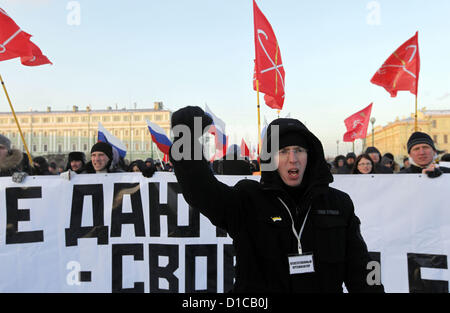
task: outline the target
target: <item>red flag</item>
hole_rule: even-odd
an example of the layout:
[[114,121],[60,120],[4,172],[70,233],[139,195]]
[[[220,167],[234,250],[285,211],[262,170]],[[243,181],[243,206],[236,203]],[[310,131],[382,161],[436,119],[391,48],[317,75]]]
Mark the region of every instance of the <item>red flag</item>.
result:
[[346,119],[344,121],[347,131],[343,137],[343,142],[352,142],[358,139],[362,139],[366,137],[367,133],[367,129],[369,124],[372,107],[373,103],[362,110],[352,115]]
[[391,97],[396,97],[398,91],[404,90],[405,91],[409,91],[413,94],[417,95],[417,91],[420,68],[420,61],[418,41],[418,31],[416,34],[396,50],[385,62],[372,78],[370,82],[385,88],[390,93]]
[[23,65],[34,66],[45,64],[53,64],[42,53],[40,49],[35,44],[30,41],[31,35],[23,31],[4,10],[0,8],[0,61],[3,61],[15,58],[20,57]]
[[241,141],[241,145],[240,149],[241,151],[241,155],[242,157],[246,157],[250,158],[250,151],[243,138]]
[[[285,73],[282,62],[280,50],[277,39],[269,22],[259,9],[255,1],[253,0],[254,22],[255,54],[255,67],[254,78],[258,81],[259,91],[272,98],[265,98],[267,105],[275,109],[282,109],[284,101],[285,93],[284,87]],[[254,89],[257,90],[255,82],[254,84]]]
[[4,10],[0,8],[0,61],[8,60],[14,58],[23,56],[28,57],[32,56],[31,48],[29,44],[31,35],[21,30],[19,26],[14,22]]
[[37,66],[47,64],[52,64],[52,63],[46,56],[42,54],[42,52],[39,47],[32,42],[30,40],[31,49],[32,47],[32,52],[33,56],[31,57],[21,57],[21,62],[23,65],[30,66]]

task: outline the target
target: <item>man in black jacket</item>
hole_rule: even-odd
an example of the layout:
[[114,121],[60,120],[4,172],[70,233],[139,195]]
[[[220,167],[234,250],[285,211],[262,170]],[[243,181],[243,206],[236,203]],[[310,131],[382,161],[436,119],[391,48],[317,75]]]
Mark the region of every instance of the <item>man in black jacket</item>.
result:
[[450,173],[450,168],[438,166],[435,162],[435,159],[437,159],[437,150],[432,139],[428,134],[421,132],[414,132],[410,137],[407,143],[407,148],[410,162],[411,166],[400,171],[400,173],[412,173],[421,174],[419,173],[427,174],[428,177],[432,178],[439,177],[443,173]]
[[[200,134],[194,132],[194,117],[201,118],[203,131],[212,121],[199,107],[186,107],[172,114],[172,126],[175,136],[170,155],[174,170],[186,201],[193,207],[198,209],[215,225],[227,231],[232,239],[236,254],[236,278],[233,292],[342,292],[343,282],[349,292],[383,292],[383,285],[369,283],[367,265],[371,260],[365,243],[360,232],[360,221],[355,215],[352,201],[348,195],[327,185],[334,180],[324,157],[322,144],[302,123],[294,119],[277,119],[269,125],[264,141],[267,147],[272,147],[272,140],[279,140],[279,150],[264,152],[261,156],[261,182],[242,180],[232,187],[218,181],[204,158],[193,160],[194,151],[201,151]],[[177,141],[187,142],[185,136],[174,130],[181,125],[187,126],[190,131],[191,156],[180,157],[181,152],[186,150]],[[272,138],[272,125],[278,126],[279,138]],[[270,168],[274,157],[279,169]]]
[[376,174],[392,174],[393,170],[387,167],[382,164],[381,163],[382,156],[378,149],[375,147],[368,147],[365,152],[367,154],[370,156],[375,165],[375,169],[374,170]]

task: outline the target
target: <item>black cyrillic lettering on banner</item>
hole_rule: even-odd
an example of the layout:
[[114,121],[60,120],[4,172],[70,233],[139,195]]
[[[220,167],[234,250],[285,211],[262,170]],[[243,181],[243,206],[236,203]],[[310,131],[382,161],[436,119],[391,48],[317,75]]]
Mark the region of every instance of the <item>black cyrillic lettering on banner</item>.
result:
[[6,244],[17,244],[37,242],[44,242],[44,235],[42,230],[32,231],[28,231],[18,232],[18,222],[23,221],[30,221],[30,213],[29,209],[18,209],[18,199],[33,199],[42,197],[41,187],[26,187],[22,188],[7,188],[5,193],[6,197]]
[[223,261],[224,267],[224,292],[228,292],[233,288],[235,276],[235,250],[233,246],[234,245],[224,245],[224,263]]
[[144,282],[134,282],[134,288],[123,288],[123,256],[128,255],[134,256],[134,261],[143,261],[143,244],[112,244],[112,293],[144,293]]
[[[158,244],[149,244],[149,270],[150,293],[179,293],[179,283],[178,279],[173,273],[179,268],[179,249],[178,245]],[[168,285],[168,288],[160,288],[160,279],[165,279]],[[160,264],[160,257],[164,257],[168,261],[162,260],[163,264]]]
[[[71,210],[70,227],[65,229],[66,241],[66,246],[77,246],[79,238],[97,238],[97,243],[100,245],[108,245],[108,226],[104,226],[104,210],[103,189],[103,185],[99,184],[93,185],[74,185],[73,189],[72,206]],[[82,227],[82,218],[84,198],[89,195],[92,196],[93,226],[88,226]]]
[[161,235],[160,226],[160,215],[167,215],[168,227],[168,237],[199,237],[200,233],[200,215],[199,211],[189,206],[189,225],[185,226],[178,226],[177,222],[178,210],[178,195],[181,194],[181,189],[178,183],[167,183],[167,204],[160,203],[160,183],[151,182],[149,185],[150,218],[150,237],[158,237]]
[[[186,278],[185,291],[187,293],[198,293],[202,292],[213,293],[217,293],[217,245],[185,245],[185,252],[186,256],[185,259],[185,280]],[[207,259],[206,266],[207,264],[206,275],[206,289],[202,290],[196,290],[196,274],[200,269],[196,268],[196,257],[206,257]]]
[[[111,218],[111,237],[121,237],[122,224],[134,224],[135,237],[145,237],[145,228],[140,189],[140,183],[116,183],[114,186],[114,194]],[[122,213],[123,205],[123,197],[126,193],[130,195],[132,213]]]
[[408,267],[409,289],[410,293],[449,293],[449,285],[448,281],[430,280],[422,279],[421,274],[421,268],[428,268],[447,269],[447,255],[420,254],[412,253],[407,254],[408,263]]

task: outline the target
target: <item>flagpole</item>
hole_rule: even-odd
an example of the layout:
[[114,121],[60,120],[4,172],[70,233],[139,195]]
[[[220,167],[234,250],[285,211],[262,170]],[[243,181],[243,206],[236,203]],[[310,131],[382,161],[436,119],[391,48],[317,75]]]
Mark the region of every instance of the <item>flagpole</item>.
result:
[[34,167],[33,165],[33,161],[29,151],[22,132],[20,126],[19,122],[16,115],[9,96],[5,86],[5,84],[3,80],[1,74],[0,76],[0,80],[7,99],[11,109],[13,115],[17,126],[24,146],[29,160],[31,166]]
[[260,117],[260,107],[259,90],[259,81],[257,78],[256,82],[257,96],[257,105],[258,123],[258,159],[259,159],[261,148],[261,134]]
[[417,106],[418,100],[417,93],[416,91],[415,100],[415,129],[414,127],[415,131],[416,133],[418,130],[418,126],[417,111]]

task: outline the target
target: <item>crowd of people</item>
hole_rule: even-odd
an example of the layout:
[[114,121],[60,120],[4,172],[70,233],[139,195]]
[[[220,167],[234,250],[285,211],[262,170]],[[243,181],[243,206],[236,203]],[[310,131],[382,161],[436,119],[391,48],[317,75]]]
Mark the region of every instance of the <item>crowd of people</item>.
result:
[[[104,142],[99,142],[93,145],[90,152],[90,158],[88,162],[84,152],[76,151],[71,152],[66,156],[67,162],[64,166],[48,161],[45,157],[41,156],[34,157],[31,166],[27,154],[11,147],[11,141],[6,137],[0,134],[0,176],[13,176],[13,181],[22,181],[27,175],[61,175],[66,178],[70,178],[70,172],[77,174],[104,173],[140,172],[147,177],[151,177],[155,171],[172,172],[173,168],[172,163],[150,158],[130,161],[120,157],[116,149]],[[450,153],[442,154],[444,152],[437,150],[432,139],[427,133],[415,132],[408,141],[407,146],[409,155],[403,158],[401,165],[396,162],[392,153],[387,152],[382,155],[376,147],[368,147],[358,156],[352,152],[345,155],[339,155],[331,162],[327,162],[331,174],[382,174],[405,173],[427,173],[429,177],[438,177],[442,173],[450,172],[449,168],[438,165],[438,160],[443,163],[450,162]],[[210,168],[214,174],[223,175],[251,175],[260,174],[260,168],[257,160],[250,160],[246,157],[242,157],[239,145],[231,145],[228,149],[226,155],[221,158],[210,163]]]
[[425,173],[430,177],[437,177],[444,173],[450,172],[448,167],[438,165],[439,162],[445,163],[450,161],[450,154],[448,153],[438,156],[445,151],[440,151],[436,148],[432,139],[428,134],[421,132],[416,132],[412,134],[407,143],[408,156],[402,159],[402,164],[398,164],[395,160],[393,154],[388,152],[382,155],[376,147],[369,147],[361,154],[357,156],[353,153],[348,153],[346,156],[342,155],[337,156],[331,164],[329,164],[330,169],[333,174],[372,174],[415,173]]
[[50,162],[43,156],[33,157],[31,165],[27,154],[11,147],[11,141],[6,137],[0,134],[0,177],[12,176],[14,182],[22,182],[25,177],[31,175],[35,176],[46,175],[58,175],[69,180],[71,176],[78,174],[109,173],[140,172],[146,177],[151,177],[156,171],[164,171],[169,172],[173,171],[172,167],[170,162],[165,162],[148,158],[145,161],[140,159],[130,162],[119,156],[117,150],[107,143],[103,142],[98,142],[93,145],[90,151],[90,160],[88,161],[84,152],[76,151],[70,152],[67,156],[67,162],[65,166],[59,166],[54,162]]
[[[396,163],[391,153],[381,154],[376,147],[368,147],[359,157],[353,153],[336,157],[332,165],[325,160],[323,147],[319,139],[297,119],[275,119],[269,126],[264,138],[267,148],[272,140],[279,139],[279,150],[263,152],[260,164],[241,157],[239,147],[232,145],[224,158],[211,162],[204,159],[198,161],[191,155],[187,158],[176,159],[175,143],[182,142],[180,137],[175,137],[170,152],[170,163],[150,159],[135,160],[128,164],[110,144],[98,141],[91,148],[89,162],[83,152],[74,151],[68,154],[66,166],[59,175],[67,179],[76,174],[138,172],[147,177],[152,177],[156,171],[173,171],[181,188],[184,198],[191,207],[198,210],[210,220],[212,224],[225,230],[233,240],[236,256],[234,292],[342,292],[343,282],[349,292],[384,292],[382,284],[369,284],[366,279],[369,274],[367,266],[372,259],[360,231],[360,220],[355,214],[353,202],[348,194],[328,186],[333,180],[332,174],[422,173],[433,179],[450,172],[450,168],[437,164],[439,152],[429,134],[415,131],[407,141],[408,157],[403,160],[402,168]],[[57,166],[49,165],[44,157],[35,157],[31,166],[25,153],[11,148],[11,142],[5,137],[0,135],[0,176],[12,176],[13,181],[20,182],[28,175],[53,175],[58,172]],[[186,107],[172,114],[172,127],[185,124],[191,131],[189,141],[193,145],[192,154],[202,148],[194,129],[194,119],[200,117],[206,127],[212,123],[212,119],[198,107]],[[261,175],[261,181],[242,179],[232,187],[220,182],[215,175],[251,175],[257,173]],[[279,130],[278,137],[272,136],[271,128],[274,124]],[[277,167],[269,170],[267,166],[273,159]],[[441,156],[441,161],[448,161],[449,153]]]

